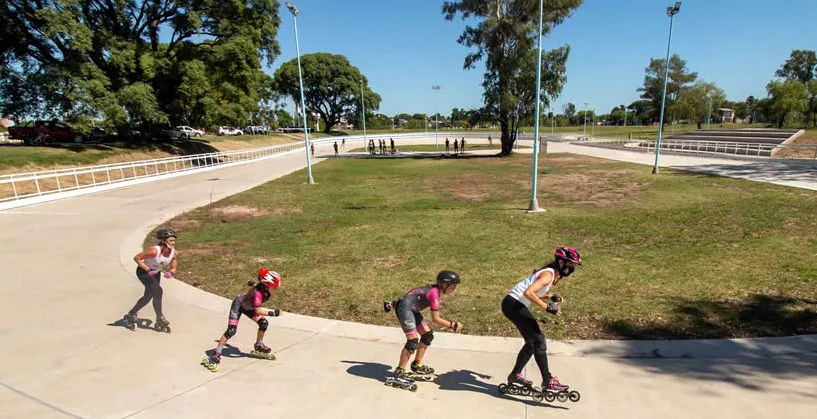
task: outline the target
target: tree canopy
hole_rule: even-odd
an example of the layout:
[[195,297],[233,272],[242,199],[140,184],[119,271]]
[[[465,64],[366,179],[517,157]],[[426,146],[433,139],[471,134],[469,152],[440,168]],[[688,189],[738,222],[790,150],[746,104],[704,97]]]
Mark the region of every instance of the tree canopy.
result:
[[[652,118],[657,121],[660,119],[660,113],[666,66],[666,60],[652,58],[649,64],[645,69],[645,75],[643,86],[638,89],[641,94],[641,98],[650,101],[651,107],[647,110]],[[665,116],[669,114],[678,96],[683,88],[694,82],[697,78],[697,73],[688,71],[686,67],[686,61],[682,60],[677,54],[670,57],[667,81],[665,105]],[[667,121],[666,116],[663,120]]]
[[[530,0],[462,0],[444,2],[442,10],[446,20],[452,20],[459,14],[468,24],[456,42],[476,50],[466,55],[464,62],[464,69],[475,69],[478,63],[484,61],[485,69],[483,80],[485,112],[500,124],[501,132],[502,154],[511,154],[519,122],[532,114],[535,107],[539,2]],[[569,47],[562,47],[542,52],[541,88],[545,107],[550,107],[550,101],[559,95],[566,80],[565,76]],[[555,26],[563,23],[584,0],[544,0],[542,36],[547,36]]]
[[[345,56],[326,53],[314,53],[301,56],[301,69],[303,78],[305,106],[309,112],[317,112],[325,122],[324,131],[328,133],[343,116],[355,121],[360,113],[361,101],[361,80],[363,84],[363,92],[367,117],[381,106],[381,97],[368,87],[368,81],[358,68],[352,65]],[[274,74],[274,88],[278,93],[292,97],[296,102],[300,104],[300,90],[297,58],[283,64]],[[367,126],[370,122],[368,117]]]
[[134,0],[112,1],[82,0],[7,0],[0,4],[0,18],[6,23],[0,30],[0,111],[21,118],[60,117],[86,128],[92,123],[114,128],[139,127],[149,129],[156,124],[175,123],[202,126],[243,122],[256,110],[261,88],[268,77],[261,70],[262,59],[270,64],[280,52],[276,37],[279,24],[279,3],[275,0]]

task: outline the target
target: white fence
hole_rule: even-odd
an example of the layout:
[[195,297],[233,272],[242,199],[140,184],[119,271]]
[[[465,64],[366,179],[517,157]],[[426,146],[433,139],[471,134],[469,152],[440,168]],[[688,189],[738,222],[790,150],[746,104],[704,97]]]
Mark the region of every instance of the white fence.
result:
[[[756,157],[770,157],[784,159],[806,160],[817,161],[817,145],[789,145],[749,142],[700,141],[693,140],[661,140],[661,151],[667,151],[681,153],[724,155]],[[590,139],[574,142],[577,144],[600,147],[613,148],[622,148],[633,151],[655,152],[656,140],[652,139],[626,139],[604,138],[590,138]]]
[[[220,166],[233,165],[293,152],[304,151],[304,141],[296,141],[291,143],[244,150],[209,153],[103,165],[87,166],[26,173],[0,175],[0,210],[72,196],[112,189],[185,174]],[[343,140],[351,147],[365,147],[366,140],[434,138],[434,132],[426,133],[420,132],[404,134],[378,134],[363,136],[326,137],[310,139],[310,143],[317,147],[329,145],[337,141],[339,146]],[[493,133],[471,132],[446,132],[438,134],[443,142],[446,136],[452,138],[484,138]]]

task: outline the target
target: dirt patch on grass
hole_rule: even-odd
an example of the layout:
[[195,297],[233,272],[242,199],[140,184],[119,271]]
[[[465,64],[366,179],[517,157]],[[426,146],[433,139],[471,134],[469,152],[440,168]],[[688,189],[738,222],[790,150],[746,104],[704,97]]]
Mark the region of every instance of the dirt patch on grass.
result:
[[398,255],[393,255],[383,258],[376,258],[368,261],[367,264],[368,265],[378,269],[391,269],[403,264],[408,259],[404,256]]
[[[573,204],[589,204],[601,207],[608,207],[623,203],[634,202],[645,185],[644,183],[634,179],[629,175],[638,174],[633,170],[588,170],[581,173],[562,173],[550,175],[540,176],[539,181],[539,192],[544,196],[552,194],[559,196],[563,202]],[[518,175],[512,179],[515,183],[525,188],[530,188],[530,177]]]
[[468,173],[448,177],[432,184],[425,185],[423,189],[430,193],[446,193],[452,196],[454,202],[466,203],[469,202],[481,202],[486,200],[489,196],[499,194],[503,192],[501,185],[496,184],[496,179],[487,175],[480,173]]
[[210,209],[210,214],[218,218],[223,222],[241,221],[253,218],[261,217],[270,214],[267,210],[239,205],[228,205],[220,207],[215,207]]

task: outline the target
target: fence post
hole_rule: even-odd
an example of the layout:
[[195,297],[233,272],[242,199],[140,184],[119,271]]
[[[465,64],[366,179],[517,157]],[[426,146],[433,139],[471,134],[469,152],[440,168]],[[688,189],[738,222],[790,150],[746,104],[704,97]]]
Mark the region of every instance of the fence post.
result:
[[80,189],[79,183],[78,181],[78,177],[76,172],[76,168],[74,168],[73,171],[75,182],[76,188],[77,190]]
[[15,200],[19,199],[18,196],[14,179],[13,175],[11,178],[11,182],[15,199]]
[[61,192],[61,185],[59,179],[59,175],[57,175],[57,171],[55,170],[54,169],[54,173],[58,188],[58,192]]
[[37,189],[38,195],[39,196],[43,195],[42,194],[40,188],[38,179],[36,171],[34,174],[35,184]]
[[107,170],[106,168],[106,174],[108,182],[108,184],[111,184],[110,169],[109,167]]

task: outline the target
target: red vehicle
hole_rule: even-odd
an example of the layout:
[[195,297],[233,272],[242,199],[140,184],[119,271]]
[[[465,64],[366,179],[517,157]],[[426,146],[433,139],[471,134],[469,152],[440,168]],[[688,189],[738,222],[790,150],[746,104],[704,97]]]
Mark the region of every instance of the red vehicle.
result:
[[[39,120],[26,122],[22,125],[13,126],[8,128],[9,137],[13,139],[21,139],[27,145],[36,145],[54,142],[70,142],[81,143],[84,137],[81,133],[75,132],[70,125],[56,120],[50,121],[45,121]],[[40,130],[40,126],[44,126],[44,130]]]

